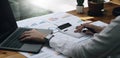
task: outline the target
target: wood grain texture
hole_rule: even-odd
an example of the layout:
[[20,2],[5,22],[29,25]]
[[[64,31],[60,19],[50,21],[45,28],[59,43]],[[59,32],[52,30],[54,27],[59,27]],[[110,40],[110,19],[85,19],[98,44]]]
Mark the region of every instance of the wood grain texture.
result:
[[12,51],[0,50],[0,58],[26,58],[26,57],[18,53],[19,52]]

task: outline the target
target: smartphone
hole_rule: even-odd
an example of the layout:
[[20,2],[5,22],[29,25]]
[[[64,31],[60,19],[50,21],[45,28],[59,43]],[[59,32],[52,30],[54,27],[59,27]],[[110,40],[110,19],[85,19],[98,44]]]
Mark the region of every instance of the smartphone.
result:
[[83,36],[85,36],[85,34],[83,33],[75,33],[74,31],[76,27],[77,26],[73,26],[69,23],[64,23],[66,24],[63,24],[59,26],[58,27],[59,31],[63,33],[74,37],[79,38]]

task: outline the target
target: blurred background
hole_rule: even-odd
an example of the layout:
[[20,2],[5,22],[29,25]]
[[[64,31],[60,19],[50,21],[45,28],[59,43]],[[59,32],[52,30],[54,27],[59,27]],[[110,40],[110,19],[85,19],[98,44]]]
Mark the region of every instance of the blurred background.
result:
[[[15,20],[20,20],[33,17],[44,15],[56,12],[65,12],[73,10],[77,9],[76,8],[76,3],[77,5],[76,0],[9,0],[11,6],[15,17],[17,19]],[[84,3],[84,7],[88,7],[87,0],[85,0]],[[107,2],[110,0],[105,0]]]

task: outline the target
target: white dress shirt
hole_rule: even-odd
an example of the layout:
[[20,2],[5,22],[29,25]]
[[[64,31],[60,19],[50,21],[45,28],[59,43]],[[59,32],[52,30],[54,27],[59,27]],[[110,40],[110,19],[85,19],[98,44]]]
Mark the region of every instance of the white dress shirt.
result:
[[69,56],[67,57],[78,58],[103,58],[109,56],[113,55],[111,56],[118,55],[120,52],[120,33],[119,35],[120,31],[120,16],[119,16],[113,20],[107,27],[98,34],[96,34],[90,39],[85,40],[83,41],[79,41],[79,39],[70,38],[72,40],[69,40],[69,38],[59,38],[60,39],[56,38],[52,38],[50,41],[50,46],[56,50],[57,51],[63,54]]

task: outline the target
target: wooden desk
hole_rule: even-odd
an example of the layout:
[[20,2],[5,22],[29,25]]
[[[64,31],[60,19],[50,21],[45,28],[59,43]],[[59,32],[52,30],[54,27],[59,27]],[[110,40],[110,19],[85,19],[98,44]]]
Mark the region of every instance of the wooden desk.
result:
[[[94,21],[94,20],[100,20],[104,22],[106,22],[109,23],[113,18],[116,18],[114,16],[112,16],[112,10],[114,7],[118,7],[119,5],[116,5],[111,3],[107,3],[105,4],[105,10],[106,10],[105,15],[103,17],[94,17],[94,19],[90,19]],[[18,53],[18,52],[14,52],[14,51],[4,51],[4,50],[0,50],[0,58],[27,58],[26,57]],[[76,10],[70,11],[68,13],[75,15],[74,15],[79,17],[83,19],[87,19],[88,17],[92,17],[87,15],[87,11],[89,10],[86,8],[84,10],[86,12],[84,14],[78,14],[78,13],[76,13]],[[86,18],[87,17],[87,18]]]
[[101,17],[93,17],[95,18],[92,17],[87,15],[88,8],[86,8],[84,9],[84,13],[82,14],[77,13],[76,10],[70,11],[68,13],[72,14],[79,17],[83,19],[87,19],[92,18],[94,19],[90,19],[93,21],[100,20],[107,23],[110,23],[111,20],[115,18],[116,17],[112,15],[112,12],[113,8],[120,6],[120,5],[115,4],[111,3],[105,3],[104,7],[105,11],[105,13],[104,11],[105,15]]
[[0,50],[0,58],[26,58],[26,57],[22,55],[17,52],[11,51]]

